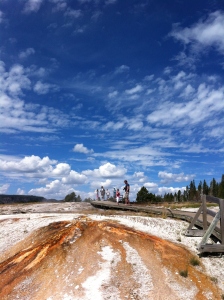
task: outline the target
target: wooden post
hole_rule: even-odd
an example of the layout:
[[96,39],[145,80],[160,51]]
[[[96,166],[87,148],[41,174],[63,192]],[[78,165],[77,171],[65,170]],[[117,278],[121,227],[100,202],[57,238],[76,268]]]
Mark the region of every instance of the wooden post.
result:
[[221,244],[223,244],[224,246],[224,201],[223,199],[219,199],[220,201],[220,223],[221,239]]
[[206,195],[202,195],[202,199],[203,213],[203,230],[207,230],[207,212],[206,199]]
[[202,246],[205,246],[214,229],[220,218],[220,210],[219,210],[216,215],[214,219],[212,221],[208,229],[202,239],[198,246],[198,249],[201,250]]

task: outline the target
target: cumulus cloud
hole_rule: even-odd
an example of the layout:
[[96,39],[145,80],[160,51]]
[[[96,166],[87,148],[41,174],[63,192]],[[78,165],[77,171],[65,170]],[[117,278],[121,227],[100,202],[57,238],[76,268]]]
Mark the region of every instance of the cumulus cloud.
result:
[[90,150],[82,144],[76,144],[73,149],[74,152],[84,153],[85,154],[89,154],[94,152],[93,149]]
[[71,169],[70,165],[69,165],[66,163],[61,163],[57,164],[55,168],[52,170],[52,174],[58,176],[62,175],[69,174]]
[[106,177],[110,178],[115,177],[120,177],[124,176],[127,170],[126,169],[122,167],[118,167],[113,164],[109,163],[107,163],[99,167],[99,169],[90,170],[86,170],[82,172],[84,174],[88,176],[99,177],[105,178]]
[[[0,172],[2,171],[7,172],[10,176],[10,173],[15,174],[19,177],[19,176],[30,178],[30,177],[35,178],[55,178],[53,177],[63,178],[63,182],[69,182],[69,178],[74,178],[74,171],[71,171],[71,166],[66,163],[57,163],[57,160],[51,160],[48,156],[41,158],[39,156],[31,155],[33,156],[28,156],[21,159],[12,159],[10,156],[7,161],[6,157],[0,159]],[[80,175],[80,178],[86,178],[82,175]]]
[[31,83],[30,79],[28,77],[25,73],[25,69],[22,65],[18,64],[13,65],[8,72],[5,70],[5,66],[4,62],[0,62],[0,74],[1,78],[0,87],[2,92],[5,92],[11,94],[9,95],[17,96],[21,94],[23,89],[30,89]]
[[112,181],[110,179],[106,179],[105,181],[98,180],[98,181],[95,180],[91,181],[91,186],[93,189],[97,189],[98,187],[98,189],[102,186],[107,189],[108,188],[110,188],[112,184]]
[[174,187],[176,188],[172,187],[159,187],[157,193],[159,195],[164,195],[166,192],[166,194],[168,193],[172,193],[174,195],[176,192],[177,194],[180,189],[181,193],[183,193],[186,189],[186,187]]
[[137,177],[138,182],[142,183],[145,182],[146,178],[147,178],[144,173],[145,172],[136,172],[133,174],[133,178],[136,179]]
[[172,182],[181,182],[185,181],[188,182],[192,180],[196,176],[194,175],[184,175],[184,173],[177,174],[169,173],[164,171],[160,171],[158,174],[158,177],[161,178],[161,182],[166,184]]
[[[14,172],[23,173],[23,172],[28,174],[35,173],[37,174],[42,173],[47,173],[45,172],[51,170],[51,166],[52,164],[56,164],[57,160],[50,160],[49,157],[45,157],[41,159],[39,156],[31,155],[33,156],[29,156],[22,158],[24,159],[10,160],[6,160],[0,159],[0,171]],[[23,176],[23,174],[20,175]]]
[[67,193],[68,192],[68,188],[65,186],[63,186],[60,180],[55,180],[51,182],[45,185],[47,186],[43,187],[32,189],[28,192],[30,195],[34,195],[43,196],[46,198],[50,198],[63,199]]
[[16,194],[19,195],[25,195],[25,191],[20,188],[18,188]]
[[85,175],[77,173],[76,171],[71,170],[68,176],[67,177],[63,177],[62,179],[62,183],[67,184],[83,184],[87,181],[87,177]]
[[158,189],[158,185],[155,183],[151,182],[148,182],[144,183],[144,186],[151,192],[152,191],[156,191]]

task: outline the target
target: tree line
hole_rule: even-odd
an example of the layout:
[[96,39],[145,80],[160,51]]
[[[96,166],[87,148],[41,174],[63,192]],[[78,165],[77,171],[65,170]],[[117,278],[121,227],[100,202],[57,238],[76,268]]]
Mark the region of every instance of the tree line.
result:
[[180,189],[177,193],[165,193],[164,196],[154,195],[156,194],[151,193],[143,186],[137,194],[136,201],[140,203],[145,202],[157,203],[162,202],[174,202],[174,201],[178,202],[191,201],[199,201],[202,193],[206,195],[210,195],[216,197],[224,199],[224,174],[223,174],[220,182],[217,182],[215,178],[212,179],[209,185],[207,184],[206,180],[200,181],[197,187],[194,180],[193,179],[190,183],[182,193]]

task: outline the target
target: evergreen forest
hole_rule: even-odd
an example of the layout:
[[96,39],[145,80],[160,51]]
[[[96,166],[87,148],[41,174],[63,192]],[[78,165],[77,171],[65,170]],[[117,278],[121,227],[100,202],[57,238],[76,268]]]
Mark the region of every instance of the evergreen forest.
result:
[[182,194],[181,190],[180,190],[176,193],[165,193],[164,196],[154,195],[156,194],[151,193],[143,186],[137,194],[136,200],[138,203],[151,202],[149,203],[168,202],[176,202],[195,201],[199,201],[201,197],[201,194],[209,195],[220,198],[224,199],[224,174],[223,174],[220,182],[217,182],[215,178],[213,178],[209,184],[205,180],[199,182],[198,186],[196,186],[195,182],[193,179],[190,183],[186,188]]

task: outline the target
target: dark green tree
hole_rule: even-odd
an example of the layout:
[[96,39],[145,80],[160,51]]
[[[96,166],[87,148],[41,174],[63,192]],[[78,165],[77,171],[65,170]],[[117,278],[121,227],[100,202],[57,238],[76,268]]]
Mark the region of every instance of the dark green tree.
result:
[[192,201],[196,199],[197,194],[196,185],[195,187],[195,182],[194,180],[190,182],[189,193],[189,200]]
[[220,185],[219,183],[218,193],[218,197],[222,199],[224,199],[224,175],[223,173],[221,180]]
[[154,194],[148,192],[147,188],[146,188],[143,186],[137,194],[136,201],[139,203],[143,203],[150,202],[154,201],[152,200],[155,199],[155,195],[152,195]]
[[215,197],[218,197],[219,191],[219,185],[216,181],[214,177],[210,183],[210,194]]
[[206,182],[206,180],[204,180],[203,183],[203,194],[205,195],[209,195],[209,187]]
[[82,200],[80,196],[81,195],[76,196],[75,192],[73,192],[67,195],[66,196],[64,200],[66,202],[81,202]]
[[181,190],[178,190],[177,197],[177,201],[180,202],[181,200]]

